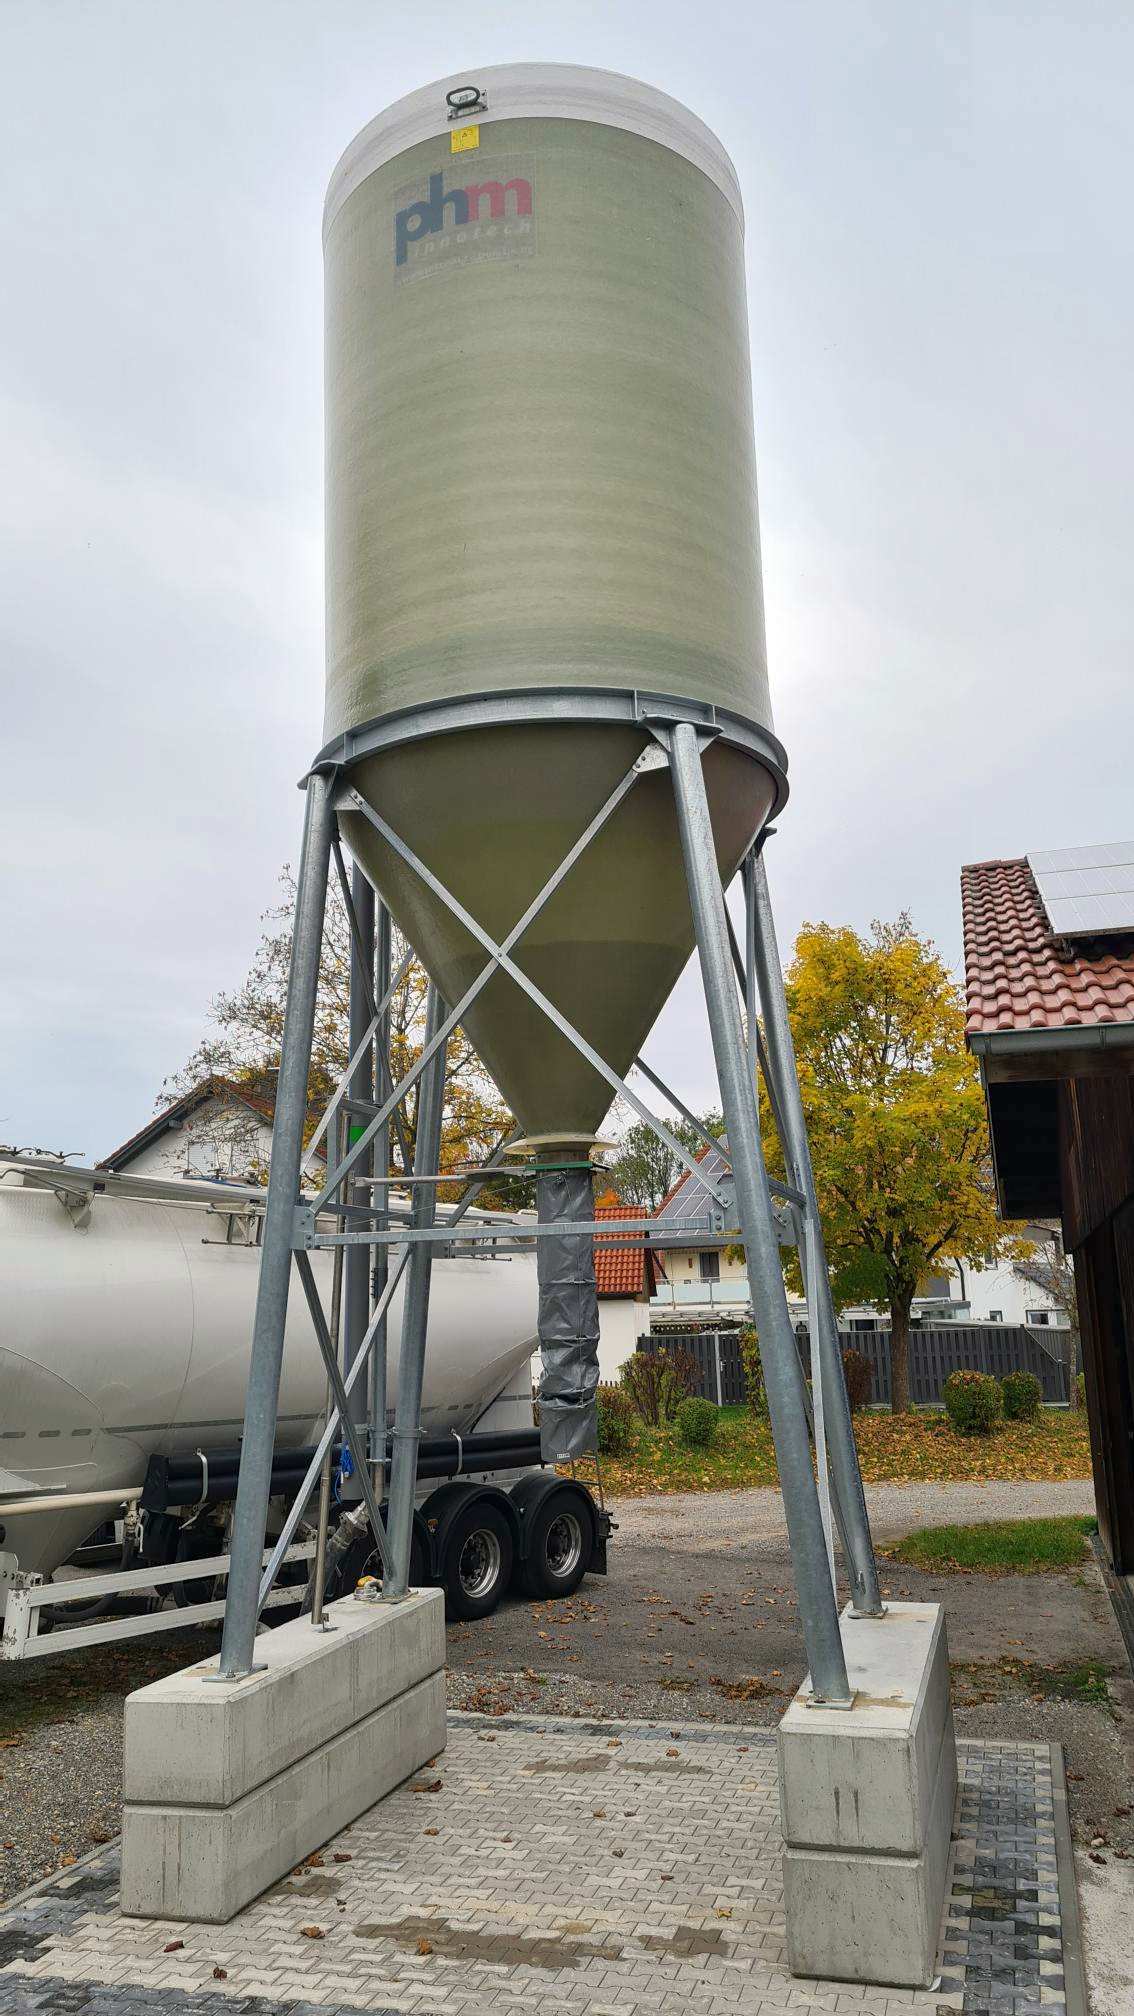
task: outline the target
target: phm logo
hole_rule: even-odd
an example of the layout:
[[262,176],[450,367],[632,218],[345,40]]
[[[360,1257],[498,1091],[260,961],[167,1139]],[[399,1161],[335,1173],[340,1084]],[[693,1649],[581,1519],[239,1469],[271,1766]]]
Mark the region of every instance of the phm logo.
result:
[[454,228],[476,224],[483,220],[500,221],[531,216],[533,206],[532,183],[525,177],[517,176],[504,182],[492,180],[469,184],[464,187],[444,190],[442,173],[429,175],[429,196],[401,208],[395,213],[395,265],[400,268],[406,264],[410,246],[427,237]]

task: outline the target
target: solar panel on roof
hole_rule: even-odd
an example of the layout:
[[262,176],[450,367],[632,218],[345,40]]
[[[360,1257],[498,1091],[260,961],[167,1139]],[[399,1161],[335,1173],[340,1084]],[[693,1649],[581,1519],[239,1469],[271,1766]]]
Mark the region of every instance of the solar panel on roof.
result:
[[1134,841],[1101,846],[1074,848],[1031,854],[1026,857],[1054,935],[1067,937],[1088,936],[1134,931]]

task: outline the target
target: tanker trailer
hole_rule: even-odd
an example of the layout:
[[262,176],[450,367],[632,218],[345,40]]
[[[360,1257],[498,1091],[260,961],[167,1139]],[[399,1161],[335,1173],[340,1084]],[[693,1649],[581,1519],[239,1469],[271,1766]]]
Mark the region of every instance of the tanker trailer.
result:
[[[201,1600],[217,1616],[219,1577],[204,1572],[224,1551],[236,1479],[265,1193],[250,1186],[93,1172],[41,1158],[11,1157],[0,1163],[0,1613],[7,1607],[4,1657],[25,1657],[56,1644],[101,1641],[139,1629],[141,1617],[86,1624],[115,1592],[54,1609],[57,1623],[72,1625],[45,1642],[27,1620],[52,1621],[43,1590],[75,1579],[66,1565],[94,1531],[128,1507],[125,1538],[133,1565],[116,1577],[120,1599],[152,1590],[157,1569],[200,1559],[201,1576],[171,1584],[182,1610],[144,1618],[147,1629],[200,1621]],[[539,1462],[528,1365],[534,1347],[535,1269],[531,1254],[507,1249],[510,1220],[502,1217],[500,1245],[458,1248],[436,1261],[423,1399],[417,1566],[421,1581],[440,1581],[456,1614],[482,1615],[500,1599],[520,1550],[500,1545],[500,1521],[516,1526],[515,1494],[556,1485],[530,1466]],[[296,1296],[288,1311],[273,1481],[275,1524],[299,1483],[326,1405],[326,1381],[307,1310]],[[601,1566],[606,1520],[587,1492],[575,1486],[570,1530],[587,1544],[564,1550],[563,1534],[552,1530],[540,1562],[527,1555],[519,1568],[544,1593],[569,1593],[589,1566]],[[396,1404],[402,1297],[396,1296],[389,1319],[389,1405]],[[313,1258],[323,1300],[329,1301],[330,1255]],[[487,1479],[526,1473],[506,1491]]]

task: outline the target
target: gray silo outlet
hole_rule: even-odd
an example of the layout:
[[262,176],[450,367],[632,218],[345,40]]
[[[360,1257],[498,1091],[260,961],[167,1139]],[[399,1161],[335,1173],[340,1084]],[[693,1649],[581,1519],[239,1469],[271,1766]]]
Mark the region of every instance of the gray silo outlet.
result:
[[[545,1463],[568,1462],[593,1452],[597,1445],[596,1394],[599,1376],[599,1319],[592,1235],[566,1233],[540,1239],[536,1258],[539,1290],[538,1325],[542,1364],[539,1392],[541,1451]],[[587,1223],[593,1219],[593,1174],[589,1163],[539,1171],[537,1179],[537,1214],[540,1225]]]

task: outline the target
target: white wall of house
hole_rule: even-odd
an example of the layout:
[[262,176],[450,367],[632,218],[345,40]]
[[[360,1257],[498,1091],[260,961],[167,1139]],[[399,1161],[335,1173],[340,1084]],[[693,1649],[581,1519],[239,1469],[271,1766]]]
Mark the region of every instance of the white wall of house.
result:
[[[914,1303],[915,1310],[929,1321],[990,1322],[1037,1327],[1063,1327],[1063,1314],[1041,1289],[1017,1278],[1010,1263],[984,1268],[952,1263],[943,1271],[939,1294]],[[651,1324],[659,1329],[686,1315],[701,1322],[719,1312],[734,1319],[743,1313],[750,1300],[744,1259],[715,1249],[666,1250],[665,1259],[667,1281],[660,1284],[650,1303]],[[839,1312],[843,1327],[873,1326],[887,1313],[867,1304],[857,1304]],[[792,1321],[806,1320],[806,1308],[801,1298],[790,1297]],[[1036,1228],[1035,1244],[1042,1228]]]
[[600,1378],[603,1383],[617,1384],[621,1367],[634,1353],[639,1335],[649,1331],[649,1311],[644,1301],[628,1296],[601,1295],[598,1300],[599,1322],[599,1356]]
[[666,1280],[658,1284],[650,1303],[651,1316],[663,1321],[686,1314],[700,1318],[720,1310],[735,1319],[749,1303],[749,1290],[745,1263],[742,1257],[717,1248],[677,1250],[667,1248],[664,1255]]
[[185,1119],[173,1125],[131,1157],[127,1166],[132,1174],[168,1177],[182,1175],[212,1178],[217,1175],[243,1180],[251,1167],[266,1167],[270,1158],[272,1123],[241,1103],[218,1095],[204,1101]]
[[[965,1266],[964,1271],[964,1290],[969,1303],[969,1321],[1000,1320],[1010,1325],[1033,1324],[1037,1316],[1048,1315],[1053,1325],[1064,1326],[1064,1315],[1042,1289],[1020,1279],[1014,1273],[1011,1264],[980,1269]],[[962,1293],[960,1282],[953,1276],[953,1293]]]

